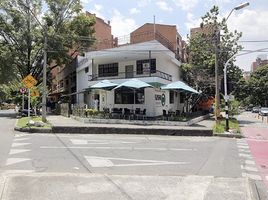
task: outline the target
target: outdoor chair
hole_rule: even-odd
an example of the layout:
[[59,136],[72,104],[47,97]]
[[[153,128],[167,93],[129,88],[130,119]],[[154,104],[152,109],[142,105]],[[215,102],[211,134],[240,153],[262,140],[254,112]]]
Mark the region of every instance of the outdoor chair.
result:
[[123,117],[122,110],[123,112],[122,108],[113,108],[111,113],[111,117],[113,118],[117,118],[121,119],[122,115]]
[[133,111],[132,113],[130,109],[126,108],[124,108],[124,111],[123,118],[126,119],[128,118],[130,120],[132,117],[134,120],[134,115]]
[[140,110],[139,113],[136,114],[137,119],[143,118],[142,119],[144,120],[146,116],[146,109],[143,109],[142,113]]

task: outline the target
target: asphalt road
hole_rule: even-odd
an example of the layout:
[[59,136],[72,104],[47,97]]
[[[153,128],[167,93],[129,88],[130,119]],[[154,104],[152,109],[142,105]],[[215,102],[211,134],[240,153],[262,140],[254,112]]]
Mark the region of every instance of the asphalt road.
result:
[[246,162],[247,158],[239,155],[238,148],[242,141],[237,139],[209,137],[146,136],[124,135],[104,135],[38,134],[26,134],[13,131],[15,120],[4,115],[0,120],[1,153],[0,160],[0,170],[1,174],[0,185],[1,199],[52,199],[74,199],[73,193],[79,193],[79,199],[200,199],[213,199],[250,199],[250,192],[248,180],[242,177],[241,164]]

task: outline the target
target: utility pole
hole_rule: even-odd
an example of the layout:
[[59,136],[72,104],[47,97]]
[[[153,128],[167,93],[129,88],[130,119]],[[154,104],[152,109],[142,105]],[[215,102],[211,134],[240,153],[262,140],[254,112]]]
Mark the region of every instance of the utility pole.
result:
[[47,98],[46,94],[47,72],[47,67],[46,69],[47,65],[47,27],[45,24],[44,29],[44,50],[43,71],[43,86],[42,103],[42,121],[44,122],[48,121],[46,119],[46,98]]
[[216,123],[218,123],[218,119],[220,111],[220,102],[219,85],[219,71],[218,73],[219,65],[219,52],[220,34],[220,28],[219,30],[217,26],[215,36],[215,119]]

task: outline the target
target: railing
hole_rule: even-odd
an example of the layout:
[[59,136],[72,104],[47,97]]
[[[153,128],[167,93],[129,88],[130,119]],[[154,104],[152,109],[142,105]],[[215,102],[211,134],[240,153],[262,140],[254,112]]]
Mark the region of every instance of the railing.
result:
[[88,80],[91,81],[101,80],[108,79],[118,79],[133,78],[152,77],[157,77],[170,81],[172,81],[172,75],[166,73],[158,70],[155,70],[143,69],[143,71],[124,72],[114,73],[115,72],[109,73],[97,74],[89,75],[89,76]]

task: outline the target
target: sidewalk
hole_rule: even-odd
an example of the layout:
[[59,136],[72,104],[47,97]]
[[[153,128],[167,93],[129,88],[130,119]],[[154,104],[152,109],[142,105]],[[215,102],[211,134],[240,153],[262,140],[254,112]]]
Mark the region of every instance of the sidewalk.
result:
[[229,199],[236,200],[258,200],[249,180],[246,178],[224,178],[208,176],[139,176],[117,175],[82,174],[68,174],[54,173],[48,174],[44,173],[27,175],[15,174],[0,176],[0,190],[2,199],[8,200],[17,199],[23,200],[32,199],[45,200],[49,199],[68,200],[78,199],[83,200],[91,199],[100,200],[116,199],[127,200],[131,199],[136,200],[153,199],[158,200],[162,199],[177,200],[225,200]]
[[213,132],[212,133],[212,128],[214,123],[211,119],[204,120],[194,125],[190,126],[171,126],[149,125],[144,125],[122,124],[107,124],[87,123],[83,123],[70,118],[64,117],[59,115],[55,116],[47,116],[48,121],[52,124],[52,133],[78,133],[101,134],[142,134],[169,135],[173,135],[206,136],[212,136]]

